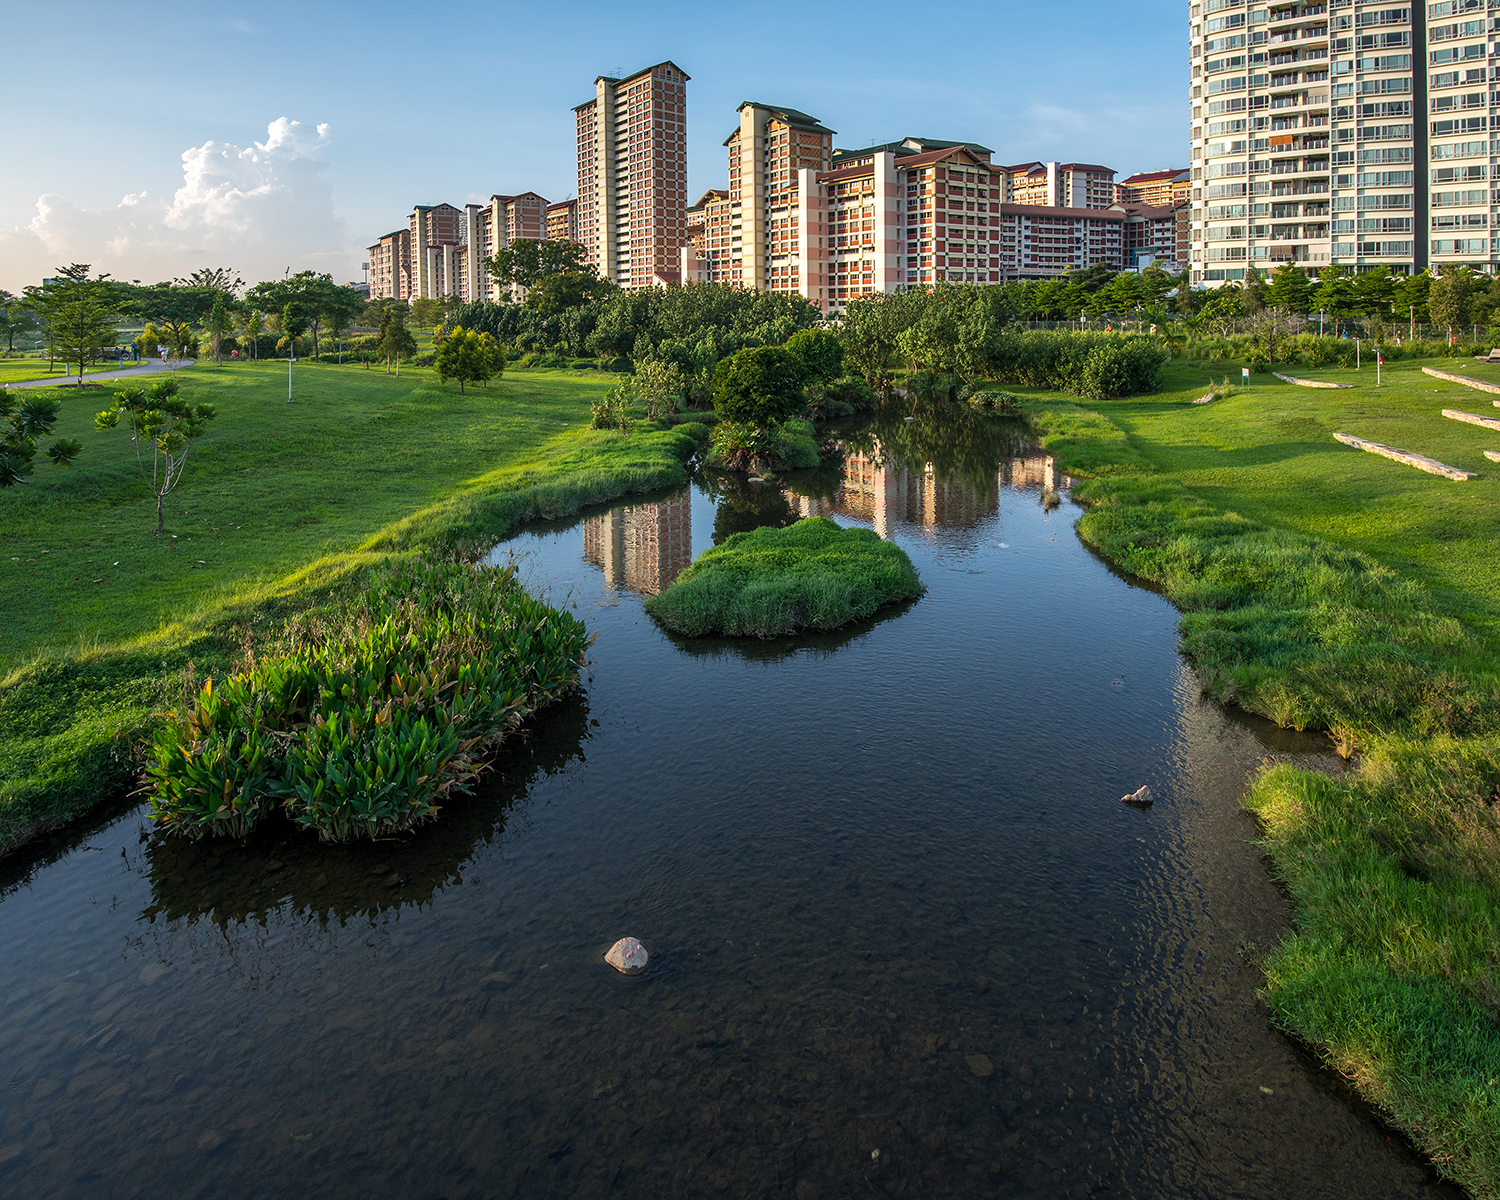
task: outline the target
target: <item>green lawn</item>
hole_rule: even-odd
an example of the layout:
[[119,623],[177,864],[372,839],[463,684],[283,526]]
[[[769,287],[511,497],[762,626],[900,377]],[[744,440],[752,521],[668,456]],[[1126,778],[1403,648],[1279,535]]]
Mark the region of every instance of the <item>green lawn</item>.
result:
[[[0,385],[37,379],[54,378],[64,380],[63,365],[60,361],[53,362],[53,371],[48,370],[48,360],[44,358],[12,359],[0,359]],[[113,374],[123,368],[119,363],[90,366],[85,376]],[[128,361],[124,365],[125,370],[138,364]],[[69,369],[76,370],[76,366]],[[75,374],[71,377],[76,380]]]
[[[1441,417],[1443,407],[1494,416],[1491,395],[1426,376],[1417,364],[1394,364],[1376,389],[1373,370],[1287,373],[1358,384],[1350,391],[1296,387],[1260,374],[1236,395],[1194,406],[1207,389],[1209,369],[1185,363],[1170,366],[1161,391],[1148,397],[1085,405],[1045,395],[1028,403],[1062,469],[1088,477],[1073,492],[1088,507],[1078,524],[1083,539],[1123,568],[1159,586],[1183,611],[1183,644],[1210,693],[1291,727],[1327,729],[1352,768],[1335,778],[1282,765],[1260,776],[1245,801],[1260,820],[1265,849],[1295,904],[1295,930],[1264,959],[1267,1001],[1279,1022],[1316,1049],[1478,1199],[1500,1197],[1500,658],[1496,653],[1500,606],[1500,467],[1482,454],[1500,447],[1500,434]],[[1458,483],[1337,443],[1335,430],[1383,442],[1477,473]],[[1491,383],[1500,371],[1467,361],[1426,361]]]
[[58,432],[85,445],[74,467],[61,471],[40,456],[29,483],[0,493],[0,527],[5,530],[0,596],[0,851],[114,793],[136,768],[128,761],[134,733],[157,707],[182,694],[185,678],[223,672],[289,614],[388,554],[469,552],[501,539],[532,518],[682,481],[691,436],[639,427],[628,433],[589,430],[590,405],[615,379],[591,372],[513,371],[486,389],[437,384],[432,370],[404,368],[398,380],[375,367],[298,364],[292,404],[286,403],[286,363],[216,367],[203,363],[180,375],[183,398],[217,405],[209,436],[192,452],[181,488],[168,498],[165,533],[154,536],[155,502],[139,473],[126,429],[95,431],[92,416],[109,402],[110,388],[42,390],[64,402]]
[[[1260,374],[1234,396],[1196,407],[1187,402],[1205,393],[1209,371],[1183,365],[1168,371],[1167,391],[1147,398],[1113,402],[1103,408],[1145,458],[1215,506],[1365,552],[1422,584],[1442,608],[1494,635],[1500,616],[1500,466],[1485,459],[1484,450],[1500,451],[1500,433],[1442,417],[1444,407],[1500,419],[1496,396],[1424,375],[1422,364],[1500,385],[1500,366],[1445,359],[1387,365],[1377,389],[1373,365],[1361,371],[1286,369],[1299,377],[1358,384],[1350,391],[1296,387]],[[1331,436],[1337,430],[1426,455],[1479,476],[1466,482],[1452,482],[1338,443]]]

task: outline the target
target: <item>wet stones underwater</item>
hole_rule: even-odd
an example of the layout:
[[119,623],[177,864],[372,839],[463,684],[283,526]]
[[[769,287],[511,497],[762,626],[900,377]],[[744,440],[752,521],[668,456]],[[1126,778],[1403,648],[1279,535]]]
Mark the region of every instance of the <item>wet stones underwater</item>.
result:
[[[1176,615],[1164,601],[1112,574],[1075,540],[1066,488],[1018,427],[987,417],[961,444],[925,445],[911,428],[853,430],[842,468],[753,485],[700,478],[690,489],[531,531],[496,551],[597,633],[585,691],[534,716],[478,791],[409,838],[333,847],[281,836],[246,843],[145,842],[136,810],[42,844],[0,867],[0,1186],[8,1195],[621,1196],[1414,1196],[1443,1194],[1426,1168],[1266,1021],[1253,954],[1283,935],[1287,916],[1237,804],[1249,774],[1268,758],[1341,769],[1323,746],[1206,704],[1176,649]],[[640,608],[698,553],[730,532],[813,515],[871,528],[908,551],[929,592],[829,635],[754,642],[666,634]],[[628,933],[650,950],[649,969],[631,978],[608,967],[604,951]],[[1146,782],[1150,809],[1119,803]]]

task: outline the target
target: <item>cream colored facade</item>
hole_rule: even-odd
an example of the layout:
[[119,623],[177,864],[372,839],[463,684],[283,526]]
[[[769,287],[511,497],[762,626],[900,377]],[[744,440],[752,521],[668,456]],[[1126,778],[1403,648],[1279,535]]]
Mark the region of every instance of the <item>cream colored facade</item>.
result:
[[1193,280],[1212,286],[1243,279],[1250,268],[1266,271],[1290,260],[1314,273],[1332,263],[1363,271],[1383,264],[1402,274],[1459,262],[1492,273],[1498,260],[1492,184],[1498,167],[1489,74],[1500,67],[1482,0],[1448,0],[1422,5],[1331,0],[1315,3],[1254,4],[1241,0],[1205,0],[1190,7]]

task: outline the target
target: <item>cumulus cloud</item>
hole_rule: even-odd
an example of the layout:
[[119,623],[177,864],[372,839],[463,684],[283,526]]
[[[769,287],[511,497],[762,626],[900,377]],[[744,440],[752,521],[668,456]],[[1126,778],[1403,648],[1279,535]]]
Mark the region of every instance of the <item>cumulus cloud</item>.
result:
[[72,261],[87,262],[120,278],[155,280],[180,276],[205,265],[228,265],[250,280],[281,275],[285,268],[330,270],[341,282],[356,276],[358,260],[343,220],[337,216],[323,152],[334,136],[329,125],[308,126],[282,117],[268,125],[266,140],[245,148],[212,140],[183,152],[183,183],[169,200],[143,192],[125,196],[115,208],[102,211],[83,210],[55,193],[41,196],[30,224],[0,235],[0,263],[4,264],[3,286],[15,290]]

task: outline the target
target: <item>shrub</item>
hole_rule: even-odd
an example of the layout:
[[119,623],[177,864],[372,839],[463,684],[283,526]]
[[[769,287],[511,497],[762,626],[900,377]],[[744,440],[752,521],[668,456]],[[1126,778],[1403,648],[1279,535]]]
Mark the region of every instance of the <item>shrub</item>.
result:
[[628,427],[628,406],[636,397],[634,385],[631,381],[627,380],[616,385],[591,406],[591,427],[597,429],[618,429],[624,432]]
[[436,360],[436,355],[430,352],[416,355],[410,359],[411,365],[419,367],[429,367],[433,366]]
[[799,412],[805,405],[803,390],[807,377],[800,360],[784,348],[769,346],[739,351],[718,363],[714,378],[714,408],[725,421],[765,426],[773,425]]
[[827,630],[873,615],[881,606],[921,596],[924,589],[909,557],[900,547],[863,528],[842,528],[826,518],[809,518],[780,529],[769,527],[733,534],[720,545],[707,550],[666,590],[644,602],[647,611],[670,629],[691,636],[719,633],[731,636],[776,637],[807,630]]
[[972,390],[965,388],[963,398],[968,404],[977,409],[1007,414],[1014,414],[1022,411],[1023,398],[1014,393],[996,390]]
[[213,835],[242,837],[277,808],[327,841],[388,836],[435,817],[445,796],[465,790],[486,757],[524,717],[574,686],[589,639],[582,622],[525,594],[510,571],[449,562],[388,564],[374,573],[367,590],[297,635],[293,653],[268,659],[216,687],[208,680],[189,712],[170,715],[155,736],[146,772],[154,819],[169,833],[196,838]]

